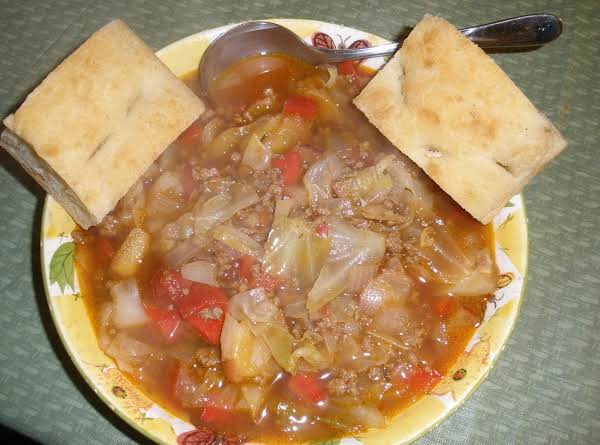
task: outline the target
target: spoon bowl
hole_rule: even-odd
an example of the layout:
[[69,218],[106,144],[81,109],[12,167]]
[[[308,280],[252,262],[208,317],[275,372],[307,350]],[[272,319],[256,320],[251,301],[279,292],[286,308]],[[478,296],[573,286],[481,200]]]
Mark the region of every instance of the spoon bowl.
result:
[[[265,21],[251,21],[236,26],[215,39],[205,51],[199,65],[201,91],[207,93],[209,85],[221,72],[234,63],[246,57],[269,54],[285,54],[299,59],[309,64],[314,65],[392,55],[399,49],[401,43],[393,43],[366,48],[334,49],[317,48],[306,43],[291,31],[280,25]],[[514,48],[537,47],[555,39],[562,33],[562,23],[560,18],[551,14],[531,14],[507,19],[482,25],[461,29],[460,31],[482,48]]]

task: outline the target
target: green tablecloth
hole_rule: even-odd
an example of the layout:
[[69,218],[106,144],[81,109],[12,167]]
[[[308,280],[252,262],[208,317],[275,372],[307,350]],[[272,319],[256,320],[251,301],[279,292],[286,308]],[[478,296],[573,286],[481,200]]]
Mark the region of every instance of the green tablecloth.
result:
[[[567,138],[571,147],[525,189],[530,229],[530,270],[527,294],[517,326],[495,369],[476,393],[451,418],[420,440],[419,444],[460,443],[590,443],[600,443],[600,352],[596,338],[600,333],[600,235],[600,162],[597,155],[600,124],[600,1],[559,1],[527,0],[504,2],[426,0],[422,2],[338,0],[332,3],[284,0],[152,2],[139,0],[102,2],[93,0],[29,1],[0,0],[0,117],[8,114],[51,68],[94,31],[112,18],[123,18],[155,49],[202,29],[251,18],[286,17],[313,18],[346,24],[391,38],[405,26],[416,23],[424,13],[439,14],[460,27],[526,13],[547,11],[559,14],[564,20],[564,33],[560,40],[534,52],[497,55],[496,59],[539,108],[545,111]],[[0,423],[49,444],[127,444],[144,440],[104,406],[76,372],[58,338],[49,316],[40,276],[38,237],[44,193],[3,150],[0,157]]]

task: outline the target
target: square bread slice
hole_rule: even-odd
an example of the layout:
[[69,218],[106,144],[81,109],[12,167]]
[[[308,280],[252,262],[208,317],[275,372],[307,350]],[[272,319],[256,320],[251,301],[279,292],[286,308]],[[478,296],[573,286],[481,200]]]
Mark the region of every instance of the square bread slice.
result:
[[566,143],[557,129],[528,99],[495,62],[482,50],[441,17],[425,16],[412,31],[396,54],[355,99],[354,103],[393,144],[417,164],[447,193],[481,223],[489,223],[511,197],[519,192],[542,167],[566,147]]
[[4,123],[14,134],[5,131],[2,136],[2,144],[23,166],[70,214],[81,227],[86,228],[99,223],[166,147],[204,111],[204,103],[156,57],[153,51],[122,21],[114,20],[96,32],[42,81],[16,112],[5,119]]

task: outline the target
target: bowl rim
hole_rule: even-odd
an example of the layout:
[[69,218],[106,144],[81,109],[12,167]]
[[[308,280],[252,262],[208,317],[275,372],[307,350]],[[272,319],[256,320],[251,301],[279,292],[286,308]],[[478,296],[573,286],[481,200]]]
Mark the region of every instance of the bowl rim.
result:
[[[159,444],[172,445],[153,431],[145,428],[129,416],[102,391],[98,390],[97,384],[82,364],[77,351],[66,337],[66,331],[63,325],[59,320],[52,302],[53,298],[49,288],[50,283],[47,268],[45,263],[46,255],[46,230],[49,226],[50,206],[54,204],[60,206],[50,195],[46,195],[44,199],[40,229],[40,256],[43,284],[46,300],[55,329],[71,361],[79,373],[90,388],[109,409],[121,420],[145,437]],[[480,388],[496,365],[514,331],[527,292],[530,248],[528,214],[523,193],[514,196],[519,199],[523,215],[520,233],[522,237],[522,283],[518,293],[517,303],[506,334],[498,351],[490,360],[488,364],[470,389],[437,419],[400,444],[408,444],[413,443],[429,433],[450,417]],[[241,21],[199,31],[172,42],[154,52],[160,58],[169,51],[179,46],[213,34],[217,35],[236,25],[246,22]],[[310,24],[318,27],[329,26],[336,26],[352,31],[368,34],[384,42],[390,41],[376,34],[350,26],[327,21],[297,18],[268,18],[266,19],[255,19],[294,25]],[[91,323],[86,305],[85,313]],[[171,414],[167,407],[160,407]],[[498,229],[494,228],[494,238]],[[94,336],[97,340],[95,331]]]

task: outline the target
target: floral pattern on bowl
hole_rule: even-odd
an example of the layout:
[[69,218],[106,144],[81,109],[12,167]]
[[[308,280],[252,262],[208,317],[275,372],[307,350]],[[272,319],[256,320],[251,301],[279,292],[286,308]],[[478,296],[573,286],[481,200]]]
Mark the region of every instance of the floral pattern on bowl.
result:
[[[188,445],[233,444],[238,442],[219,436],[207,429],[199,429],[157,405],[121,374],[112,360],[100,349],[78,285],[74,261],[74,243],[69,235],[76,225],[63,208],[48,196],[43,213],[41,241],[43,279],[50,310],[58,333],[76,367],[94,391],[121,418],[136,429],[158,443]],[[483,322],[452,369],[432,391],[393,419],[385,429],[366,431],[361,436],[317,442],[321,445],[349,445],[406,444],[425,434],[450,415],[479,386],[490,371],[503,348],[514,326],[524,293],[527,264],[527,224],[521,195],[512,198],[493,221],[496,244],[496,258],[501,274],[494,297],[488,304]],[[309,43],[327,48],[358,47],[388,43],[385,39],[357,30],[338,25],[308,20],[278,19],[273,21],[288,27]],[[201,32],[178,41],[156,52],[163,62],[178,76],[195,70],[203,52],[211,41],[233,25]],[[386,62],[381,58],[361,62],[374,69],[378,69]]]

